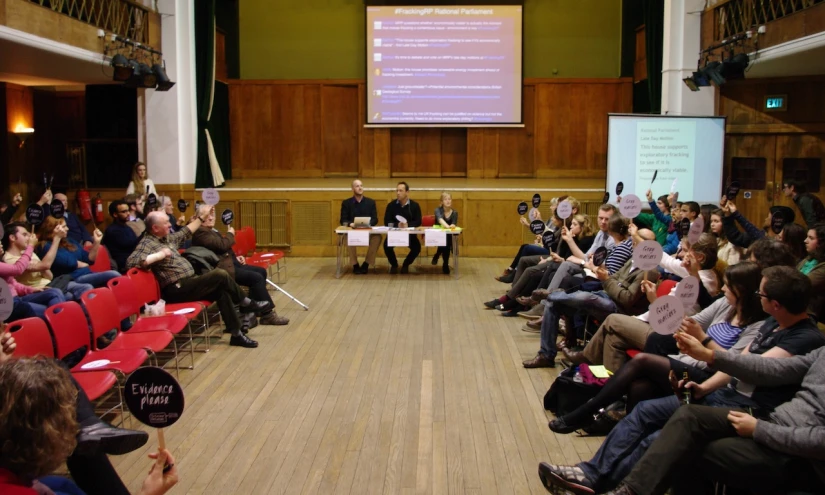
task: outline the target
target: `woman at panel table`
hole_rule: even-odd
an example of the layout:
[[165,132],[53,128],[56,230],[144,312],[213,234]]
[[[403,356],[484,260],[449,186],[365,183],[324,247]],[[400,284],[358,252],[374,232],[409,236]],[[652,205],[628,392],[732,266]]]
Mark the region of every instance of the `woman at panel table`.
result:
[[132,177],[127,189],[126,194],[136,194],[145,199],[150,194],[158,195],[153,182],[149,177],[147,168],[145,164],[141,162],[137,162],[133,168]]
[[[452,199],[451,194],[444,191],[441,195],[441,205],[435,209],[434,215],[437,223],[444,228],[455,228],[458,221],[458,212],[452,209]],[[449,240],[446,245],[438,247],[436,252],[432,260],[432,264],[436,265],[440,256],[443,256],[443,274],[450,274],[449,263],[450,254],[452,251],[452,245]]]

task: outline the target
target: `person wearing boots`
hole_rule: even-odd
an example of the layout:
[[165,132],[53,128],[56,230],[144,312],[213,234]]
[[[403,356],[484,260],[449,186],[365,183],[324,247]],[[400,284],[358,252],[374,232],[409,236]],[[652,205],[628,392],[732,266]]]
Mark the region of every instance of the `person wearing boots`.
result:
[[[437,223],[441,225],[444,229],[451,228],[455,228],[458,222],[458,212],[452,209],[452,199],[451,194],[444,191],[441,195],[441,205],[435,209],[434,215]],[[432,260],[432,264],[436,265],[440,256],[443,257],[443,274],[450,274],[449,264],[449,260],[452,249],[452,243],[448,235],[448,240],[446,246],[439,246]]]
[[[396,188],[397,200],[389,203],[385,209],[384,225],[394,224],[401,228],[420,227],[422,220],[420,205],[409,198],[409,185],[403,181],[398,183]],[[409,272],[409,266],[415,261],[421,250],[420,240],[417,235],[409,235],[409,253],[405,259],[401,268],[400,273],[404,274]],[[384,245],[384,252],[390,264],[390,274],[398,273],[398,263],[393,247],[389,246],[386,239]],[[401,217],[406,220],[402,223],[397,217]]]

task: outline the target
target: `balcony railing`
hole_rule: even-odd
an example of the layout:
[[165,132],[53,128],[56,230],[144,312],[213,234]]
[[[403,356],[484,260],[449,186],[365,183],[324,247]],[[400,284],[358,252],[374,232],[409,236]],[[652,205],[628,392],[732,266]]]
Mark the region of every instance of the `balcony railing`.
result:
[[142,44],[149,44],[149,8],[129,0],[30,0],[31,2],[50,9],[56,12],[95,26],[109,32],[114,33]]
[[811,7],[825,0],[722,0],[708,8],[713,11],[713,41],[721,41],[747,32],[767,23],[790,15]]

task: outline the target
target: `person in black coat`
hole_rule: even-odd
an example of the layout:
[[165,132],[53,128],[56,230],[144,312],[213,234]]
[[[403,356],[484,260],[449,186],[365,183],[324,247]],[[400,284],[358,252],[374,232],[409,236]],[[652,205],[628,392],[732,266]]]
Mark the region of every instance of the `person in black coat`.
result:
[[[384,223],[388,225],[393,224],[400,228],[415,228],[420,226],[422,222],[422,216],[420,206],[415,202],[409,198],[409,187],[407,183],[402,181],[398,183],[396,190],[397,200],[393,201],[388,204],[385,212]],[[410,251],[405,259],[400,271],[408,274],[409,268],[421,251],[421,246],[420,241],[417,235],[409,235],[409,247]],[[385,239],[384,246],[384,250],[390,265],[390,274],[398,273],[398,265],[396,256],[394,252],[394,248],[389,246]],[[401,218],[405,219],[402,223]]]
[[[375,201],[363,195],[363,187],[362,182],[358,179],[354,179],[351,185],[353,193],[353,197],[342,201],[340,219],[340,224],[345,227],[355,227],[354,220],[358,217],[370,217],[369,227],[377,225],[378,221],[377,211]],[[370,265],[375,265],[375,257],[381,241],[381,235],[370,235],[368,251],[365,260],[363,264],[358,265],[356,246],[349,246],[350,261],[353,265],[353,274],[367,274]]]

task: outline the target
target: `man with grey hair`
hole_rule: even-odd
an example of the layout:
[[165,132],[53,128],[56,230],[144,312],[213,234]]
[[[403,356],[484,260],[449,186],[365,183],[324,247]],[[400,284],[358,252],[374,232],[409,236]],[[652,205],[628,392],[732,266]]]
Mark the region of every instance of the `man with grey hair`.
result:
[[[370,217],[369,227],[378,225],[378,217],[375,201],[363,195],[363,187],[361,179],[354,179],[351,184],[353,193],[353,197],[342,201],[340,219],[340,224],[345,227],[357,227],[354,223],[355,218],[360,217]],[[353,265],[353,274],[367,274],[370,265],[375,265],[375,259],[378,247],[381,243],[381,235],[369,235],[369,245],[366,257],[364,263],[359,266],[355,246],[349,246],[350,261]]]
[[263,312],[269,308],[269,303],[264,301],[256,301],[244,296],[240,288],[234,280],[225,270],[217,268],[204,275],[196,276],[192,264],[177,252],[179,248],[203,224],[204,218],[195,216],[186,227],[175,233],[170,233],[171,224],[166,213],[162,211],[155,211],[148,214],[145,220],[146,231],[134,251],[127,260],[127,266],[151,270],[157,279],[160,286],[163,299],[172,303],[205,300],[216,301],[227,330],[231,334],[230,345],[251,348],[257,347],[257,342],[249,338],[243,333],[240,319],[234,308],[235,303],[239,305],[242,312],[247,313]]

